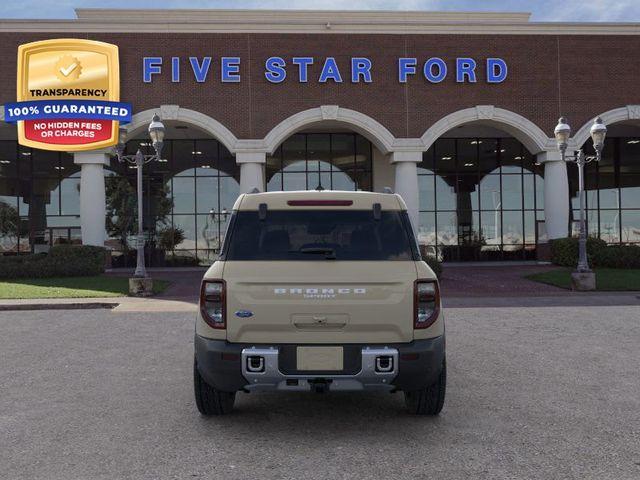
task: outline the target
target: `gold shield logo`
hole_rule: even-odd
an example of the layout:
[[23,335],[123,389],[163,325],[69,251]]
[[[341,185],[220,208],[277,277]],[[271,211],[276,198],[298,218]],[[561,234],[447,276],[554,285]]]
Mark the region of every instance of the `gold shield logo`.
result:
[[[71,151],[93,150],[117,144],[119,122],[108,117],[88,116],[84,118],[79,116],[91,106],[95,110],[97,105],[103,105],[101,112],[112,102],[119,102],[120,96],[118,47],[109,43],[79,39],[53,39],[21,45],[18,50],[17,102],[27,102],[31,109],[29,113],[34,119],[17,121],[19,143],[26,146],[48,150]],[[43,107],[49,114],[45,117],[42,113]]]

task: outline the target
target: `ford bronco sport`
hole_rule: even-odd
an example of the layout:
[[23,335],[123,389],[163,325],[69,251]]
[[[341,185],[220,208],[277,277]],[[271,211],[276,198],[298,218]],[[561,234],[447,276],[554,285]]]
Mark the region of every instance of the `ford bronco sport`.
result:
[[251,392],[262,390],[301,391],[353,391],[370,390],[403,391],[408,411],[417,414],[438,415],[444,404],[446,376],[444,321],[437,278],[421,258],[404,202],[398,194],[337,191],[298,191],[243,194],[235,203],[219,258],[203,276],[195,337],[194,383],[196,404],[202,415],[219,415],[231,412],[237,391]]

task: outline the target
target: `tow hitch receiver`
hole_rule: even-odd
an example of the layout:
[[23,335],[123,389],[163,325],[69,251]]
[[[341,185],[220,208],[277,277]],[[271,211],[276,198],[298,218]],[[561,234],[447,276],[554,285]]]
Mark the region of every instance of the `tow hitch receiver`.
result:
[[314,379],[309,379],[308,381],[311,386],[313,392],[322,394],[327,392],[332,381],[331,379],[316,378]]

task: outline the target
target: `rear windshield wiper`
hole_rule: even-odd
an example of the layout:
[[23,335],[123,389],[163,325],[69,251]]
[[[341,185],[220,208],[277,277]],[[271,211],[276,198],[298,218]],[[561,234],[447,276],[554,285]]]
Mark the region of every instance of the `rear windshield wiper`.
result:
[[297,252],[307,254],[325,254],[325,259],[336,259],[335,250],[329,247],[305,247],[307,248],[302,248],[293,252]]

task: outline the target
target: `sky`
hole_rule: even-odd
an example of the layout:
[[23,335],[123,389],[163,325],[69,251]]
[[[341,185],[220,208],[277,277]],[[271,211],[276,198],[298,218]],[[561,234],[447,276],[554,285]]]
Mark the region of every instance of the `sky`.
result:
[[454,11],[511,11],[532,13],[532,21],[597,22],[640,22],[640,0],[449,0],[325,0],[321,2],[315,0],[146,0],[108,1],[104,0],[21,0],[17,1],[5,1],[0,12],[0,18],[75,18],[74,8],[236,8],[259,9],[320,9],[393,10]]

